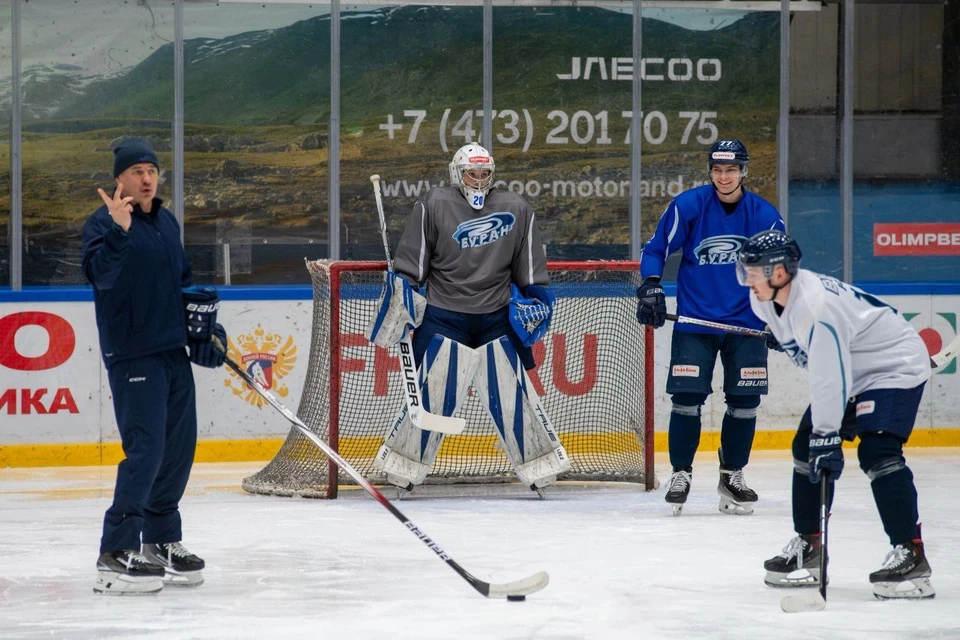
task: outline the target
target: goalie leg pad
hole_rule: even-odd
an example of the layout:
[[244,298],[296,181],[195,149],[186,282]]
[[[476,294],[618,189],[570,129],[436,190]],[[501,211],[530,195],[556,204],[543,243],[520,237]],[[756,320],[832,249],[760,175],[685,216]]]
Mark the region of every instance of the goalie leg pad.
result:
[[[446,416],[454,416],[464,402],[472,380],[480,363],[480,356],[476,351],[442,335],[435,335],[427,348],[420,371],[420,377],[424,407],[428,411]],[[389,482],[402,487],[421,484],[432,467],[445,434],[417,429],[407,417],[407,408],[405,404],[391,425],[384,442],[374,461],[374,467],[387,474]]]
[[477,391],[495,425],[498,438],[520,481],[531,487],[541,488],[555,482],[557,475],[570,469],[570,461],[551,423],[516,351],[508,338],[504,337],[482,346],[480,364],[475,381]]

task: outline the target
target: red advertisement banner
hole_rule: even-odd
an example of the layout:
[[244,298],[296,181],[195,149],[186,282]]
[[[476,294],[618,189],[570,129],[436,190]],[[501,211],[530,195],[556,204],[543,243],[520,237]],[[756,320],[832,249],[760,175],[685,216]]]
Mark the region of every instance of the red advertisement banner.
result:
[[875,223],[873,232],[874,256],[937,256],[960,255],[960,223],[937,223]]

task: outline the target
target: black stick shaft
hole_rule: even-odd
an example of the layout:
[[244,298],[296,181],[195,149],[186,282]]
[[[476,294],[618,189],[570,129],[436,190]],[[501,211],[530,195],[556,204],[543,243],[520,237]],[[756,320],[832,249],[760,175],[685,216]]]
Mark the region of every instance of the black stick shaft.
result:
[[771,334],[766,331],[733,325],[694,318],[667,313],[665,315],[666,319],[674,322],[691,324],[708,327],[721,330],[732,333],[757,337],[766,337]]
[[820,585],[819,590],[822,597],[826,602],[827,580],[828,552],[828,531],[829,509],[829,490],[830,480],[828,472],[824,471],[821,475],[820,480],[821,484],[820,527],[820,557],[819,561],[820,575]]

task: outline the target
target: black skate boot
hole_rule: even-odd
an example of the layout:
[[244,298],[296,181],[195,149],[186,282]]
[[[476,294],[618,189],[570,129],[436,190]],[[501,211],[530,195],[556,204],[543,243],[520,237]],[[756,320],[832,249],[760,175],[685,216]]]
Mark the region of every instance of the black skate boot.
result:
[[887,555],[882,568],[870,574],[869,578],[872,583],[875,597],[882,600],[893,599],[922,599],[935,597],[935,591],[930,582],[931,568],[925,556],[923,541],[918,539],[905,544],[898,544]]
[[97,562],[98,577],[93,588],[94,592],[113,595],[139,595],[157,593],[162,589],[164,570],[160,567],[150,563],[145,557],[136,551],[123,550],[119,551],[101,553]]
[[718,451],[720,458],[720,478],[717,491],[720,496],[719,509],[721,513],[732,515],[751,515],[754,511],[754,505],[758,500],[758,495],[746,485],[742,469],[729,468],[723,461],[722,451]]
[[681,514],[689,493],[692,479],[692,470],[675,470],[671,476],[665,497],[665,501],[673,506],[673,515],[677,516]]
[[821,547],[819,534],[799,535],[792,539],[779,555],[764,562],[764,567],[767,572],[764,580],[767,585],[773,587],[818,587],[820,583],[820,571],[819,567]]
[[163,581],[166,585],[195,587],[203,583],[202,571],[205,566],[205,562],[197,556],[188,551],[179,541],[169,543],[143,544],[143,553],[144,557],[155,565],[163,569]]

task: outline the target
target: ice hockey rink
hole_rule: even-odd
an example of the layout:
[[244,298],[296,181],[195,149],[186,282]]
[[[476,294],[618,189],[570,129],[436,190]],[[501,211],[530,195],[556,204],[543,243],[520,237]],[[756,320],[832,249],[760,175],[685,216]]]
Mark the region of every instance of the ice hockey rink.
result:
[[[155,596],[104,597],[92,593],[101,519],[113,493],[113,467],[0,469],[0,638],[495,638],[499,639],[660,638],[960,638],[960,452],[955,449],[910,449],[907,454],[917,480],[923,529],[938,597],[924,602],[881,602],[874,599],[866,576],[881,565],[888,548],[867,482],[850,451],[830,524],[830,581],[826,611],[786,615],[778,606],[784,591],[764,587],[762,561],[778,552],[792,535],[789,495],[789,453],[756,451],[745,475],[762,499],[753,517],[733,517],[717,512],[715,452],[701,452],[695,465],[692,495],[682,516],[673,518],[660,490],[646,494],[636,486],[565,484],[550,489],[545,500],[519,486],[427,488],[400,501],[399,508],[470,572],[485,581],[509,581],[543,570],[550,572],[550,586],[522,602],[484,599],[362,490],[342,490],[340,500],[327,501],[247,495],[240,487],[241,478],[263,465],[256,463],[196,464],[182,507],[186,545],[207,560],[206,583],[195,589],[167,588]],[[669,466],[658,453],[658,473],[662,479]]]

